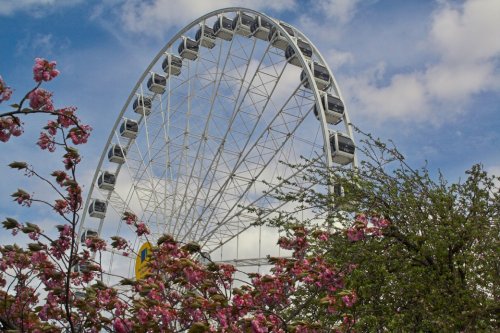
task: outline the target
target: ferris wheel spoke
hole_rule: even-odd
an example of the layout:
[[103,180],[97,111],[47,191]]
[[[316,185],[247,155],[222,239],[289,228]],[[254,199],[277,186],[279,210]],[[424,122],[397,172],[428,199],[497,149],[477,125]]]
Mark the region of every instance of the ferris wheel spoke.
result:
[[[246,184],[245,186],[236,186],[235,189],[243,189],[242,191],[237,193],[240,199],[233,204],[227,211],[227,213],[220,219],[216,217],[216,220],[220,221],[219,225],[225,225],[232,216],[236,216],[242,212],[234,213],[235,209],[240,206],[249,207],[240,201],[246,198],[248,192],[255,183],[261,176],[270,164],[273,162],[278,165],[279,161],[274,158],[281,154],[283,148],[293,136],[295,132],[305,118],[304,116],[295,125],[291,132],[283,133],[283,137],[274,140],[275,150],[267,154],[273,154],[266,160],[268,161],[260,165],[256,163],[257,164],[254,169],[253,169],[247,165],[244,169],[250,171],[250,173],[255,170],[255,173],[250,175],[247,179],[243,179]],[[267,139],[259,145],[258,143],[260,139],[264,137],[264,134],[270,132],[275,119],[281,114],[277,113],[274,119],[262,133],[258,140],[256,145],[249,150],[247,154],[241,159],[242,163],[241,165],[245,166],[249,153],[255,149],[257,151],[257,155],[262,157],[264,148],[268,147]],[[276,171],[277,165],[276,164],[275,171]],[[258,202],[258,200],[252,203]],[[301,87],[299,86],[297,90]]]
[[[216,207],[219,205],[225,194],[226,188],[236,174],[238,169],[248,156],[252,150],[251,141],[253,139],[261,119],[265,113],[268,105],[279,81],[282,76],[286,66],[283,66],[277,77],[275,78],[273,88],[269,91],[270,95],[264,96],[266,99],[265,103],[261,107],[256,107],[257,104],[254,101],[252,95],[249,91],[251,89],[247,89],[245,96],[248,95],[252,106],[258,115],[257,116],[253,126],[247,136],[246,142],[240,151],[239,158],[230,172],[229,177],[225,177],[225,182],[219,191],[206,206],[210,205]],[[257,137],[254,142],[258,142],[265,134],[269,129],[274,120],[279,116],[280,112],[279,109],[274,115],[270,122],[260,133]],[[290,96],[285,104],[292,98],[300,87],[300,84]],[[210,214],[206,219],[210,220],[215,212],[213,209]],[[199,234],[202,235],[206,230],[207,226],[206,224]],[[258,69],[252,79],[252,83],[258,76]],[[260,87],[262,84],[262,80],[255,85]],[[251,176],[248,182],[252,183],[254,181]],[[265,53],[262,59],[267,55]]]
[[[181,229],[178,227],[184,223],[180,223],[178,216],[182,213],[182,207],[184,204],[184,197],[180,200],[181,204],[177,204],[178,200],[179,202],[178,195],[179,185],[182,178],[180,172],[181,167],[183,166],[182,159],[181,159],[178,164],[179,169],[174,190],[174,197],[172,205],[173,207],[172,214],[169,218],[173,227],[171,231]],[[218,60],[216,64],[215,74],[214,72],[216,85],[219,85],[223,78],[227,64],[227,56],[223,63],[223,67],[219,69],[221,59],[222,49],[222,44],[219,49]],[[231,52],[233,45],[232,40],[229,46],[229,52]],[[184,185],[188,191],[188,184],[187,180]],[[192,163],[194,169],[196,162],[196,160]],[[212,113],[213,107],[212,105],[209,112]],[[209,102],[213,105],[213,101]],[[177,219],[173,218],[177,215]],[[196,79],[196,76],[193,78]]]
[[[208,169],[211,173],[213,178],[210,183],[208,192],[210,193],[216,175],[220,169],[219,164],[221,160],[224,162],[225,167],[229,170],[233,169],[225,160],[225,155],[227,155],[227,150],[224,145],[228,139],[233,144],[238,145],[238,141],[233,135],[233,133],[238,131],[233,127],[238,117],[237,113],[241,111],[241,107],[245,99],[249,93],[249,88],[258,77],[259,70],[263,64],[269,46],[268,46],[259,63],[252,77],[247,85],[241,85],[236,102],[234,105],[230,121],[218,150],[213,160],[216,162],[214,169],[212,166]],[[217,194],[208,201],[209,196],[206,196],[204,201],[201,205],[203,211],[199,214],[200,218],[204,213],[210,209],[213,213],[215,207],[212,203],[215,197],[223,192],[226,185],[227,187],[227,181],[224,181],[221,187],[217,190]],[[184,236],[185,237],[191,234],[194,235],[198,235],[198,230],[202,224],[199,218],[198,223],[194,223]],[[242,148],[237,147],[236,151],[240,151],[234,164],[238,164],[238,160],[241,156]],[[242,77],[242,82],[245,82],[244,78],[246,77],[249,72],[249,67],[247,64],[245,72]],[[223,177],[224,179],[228,179],[233,175],[229,172],[229,177]],[[195,207],[196,201],[193,201],[191,207]],[[192,233],[193,228],[196,228],[194,233]],[[206,223],[203,227],[201,228],[206,228]],[[249,141],[250,137],[251,136],[247,136]],[[258,114],[260,110],[256,110]]]
[[[224,147],[233,121],[237,103],[245,86],[241,85],[235,97],[230,99],[235,106],[232,109],[232,115],[224,135],[219,141],[219,145],[217,149],[210,165],[206,170],[200,170],[200,176],[202,171],[205,171],[205,175],[200,185],[202,185],[207,181],[207,177],[211,174],[212,170],[217,170],[221,161],[228,167],[228,162],[223,155]],[[227,82],[244,82],[245,78],[248,74],[248,65],[244,72],[239,74],[241,76],[232,77],[228,79],[226,74],[222,75],[220,81],[227,84]],[[233,70],[238,65],[232,60],[233,50],[232,48],[228,53],[224,67],[225,70],[228,63],[232,64],[229,70]],[[189,216],[196,206],[199,197],[198,193],[192,201],[190,206],[187,210],[186,216]],[[218,89],[215,88],[213,100],[216,101],[220,98]],[[212,186],[216,180],[212,177],[207,193],[211,193]],[[184,234],[184,238],[189,234],[195,225],[200,223],[193,223],[191,227]],[[247,57],[251,57],[253,55],[255,48],[255,40],[253,46]],[[219,105],[225,112],[226,108],[225,104],[219,102]],[[250,59],[239,58],[244,60],[248,63]],[[207,122],[207,126],[213,125],[208,120]],[[205,203],[209,196],[210,195],[205,195]],[[217,87],[218,88],[220,87],[220,82]]]
[[[197,179],[198,181],[193,201],[194,203],[197,199],[198,194],[204,194],[201,188],[202,184],[199,181],[203,172],[203,167],[208,139],[207,133],[213,116],[217,93],[221,83],[230,58],[231,57],[226,57],[221,71],[217,71],[221,73],[213,83],[213,89],[210,98],[210,105],[208,113],[202,132],[202,137],[194,158],[191,163],[192,165],[190,173],[186,184],[182,202],[181,203],[177,215],[174,220],[178,223],[181,219],[182,209],[188,198],[188,191],[190,188],[193,179]],[[199,168],[199,172],[197,176],[194,176],[196,166]],[[185,214],[185,218],[189,218],[190,212],[189,208]],[[219,69],[219,62],[216,64]],[[218,59],[220,62],[220,55]],[[252,53],[253,55],[253,48]]]
[[[267,192],[263,194],[248,205],[240,208],[241,209],[233,214],[236,218],[236,222],[227,224],[228,220],[221,221],[220,225],[226,227],[226,235],[231,236],[225,238],[223,243],[218,244],[215,248],[211,248],[212,251],[218,249],[224,244],[234,239],[237,235],[229,229],[229,226],[238,226],[240,228],[240,233],[243,232],[252,226],[252,223],[256,222],[256,217],[251,215],[250,216],[243,214],[247,209],[263,199],[269,201],[267,193],[271,193],[280,188],[285,184],[299,175],[310,166],[324,158],[320,156],[296,169],[291,175],[269,188]],[[286,205],[286,202],[278,202],[278,204],[272,207],[273,210],[267,208],[266,213],[260,215],[258,219],[264,219],[277,210]],[[216,234],[217,229],[215,229],[210,232],[202,236],[203,241],[200,241],[201,246],[205,246],[205,244],[209,243],[209,239]],[[306,190],[314,186],[314,184],[309,184],[303,187]],[[247,219],[240,219],[243,215]]]

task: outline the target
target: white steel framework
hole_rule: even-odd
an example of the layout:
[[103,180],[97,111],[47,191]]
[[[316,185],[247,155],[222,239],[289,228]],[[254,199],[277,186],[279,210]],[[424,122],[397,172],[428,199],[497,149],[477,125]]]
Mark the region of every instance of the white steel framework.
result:
[[[246,209],[252,207],[278,209],[284,204],[265,194],[287,181],[302,183],[299,171],[287,165],[304,163],[303,158],[323,162],[328,169],[333,166],[329,136],[330,131],[342,131],[352,139],[352,130],[346,109],[340,124],[332,125],[327,123],[321,99],[324,93],[317,89],[310,63],[315,62],[327,67],[332,82],[326,92],[343,99],[332,72],[315,46],[297,29],[286,23],[287,29],[292,29],[293,37],[283,27],[283,22],[249,9],[239,8],[228,8],[209,13],[192,22],[171,39],[157,55],[141,76],[124,105],[109,136],[98,164],[86,203],[79,235],[88,229],[96,230],[104,238],[119,234],[133,241],[137,249],[144,240],[134,238],[133,233],[120,219],[124,212],[133,212],[151,228],[153,241],[166,232],[182,242],[197,241],[208,253],[216,251],[251,227],[258,217]],[[260,39],[235,33],[231,40],[216,38],[214,47],[210,48],[199,45],[198,51],[183,59],[180,71],[165,73],[162,68],[163,59],[170,54],[178,56],[177,47],[185,37],[193,38],[199,26],[211,26],[221,14],[231,19],[239,13],[266,19],[273,24],[281,39],[280,48]],[[111,250],[107,265],[110,271],[123,273],[131,270],[126,260]],[[88,208],[94,198],[107,202],[106,218],[93,218],[88,215]],[[123,165],[107,161],[108,149],[114,144],[119,144],[127,152]],[[135,113],[131,105],[137,96],[152,99],[150,113]],[[262,254],[260,250],[249,258],[236,258],[236,252],[223,258],[237,264],[260,264]],[[100,173],[106,171],[113,173],[117,179],[114,187],[99,188],[96,183]],[[119,129],[124,119],[134,119],[138,125],[137,135],[121,136]],[[146,86],[152,72],[167,77],[164,94],[161,86],[151,90]],[[287,62],[283,48],[283,40],[293,47],[300,67]],[[310,59],[304,57],[297,46],[297,40],[306,41],[312,48],[313,54]],[[305,70],[307,85],[300,81],[301,70]],[[315,116],[313,110],[315,105],[320,112]],[[351,165],[356,165],[355,157]],[[306,187],[313,184],[301,184]]]

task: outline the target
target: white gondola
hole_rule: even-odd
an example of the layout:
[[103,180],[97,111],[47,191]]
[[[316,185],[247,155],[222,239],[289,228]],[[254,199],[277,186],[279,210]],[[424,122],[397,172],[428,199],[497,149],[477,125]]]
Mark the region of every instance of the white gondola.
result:
[[350,137],[346,134],[337,132],[330,131],[330,139],[331,153],[333,162],[338,164],[345,165],[352,163],[354,159],[355,147],[354,143]]
[[[343,118],[345,108],[343,102],[338,98],[328,93],[322,93],[321,96],[321,101],[324,111],[325,109],[325,114],[326,122],[330,124],[335,125],[341,122]],[[314,113],[319,120],[318,110],[315,104],[314,109]]]
[[131,139],[135,139],[137,137],[138,131],[138,124],[136,121],[129,119],[124,119],[120,127],[120,135],[127,138]]
[[150,91],[154,93],[161,94],[165,92],[166,88],[166,84],[167,80],[165,76],[152,72],[147,83],[147,86]]
[[199,46],[197,42],[188,37],[182,36],[182,38],[181,42],[178,47],[178,52],[181,57],[184,58],[191,60],[196,60],[198,56]]
[[269,33],[273,25],[272,23],[265,19],[260,16],[256,16],[251,26],[251,32],[254,37],[262,40],[267,41]]
[[121,164],[125,162],[126,151],[125,148],[124,148],[117,144],[113,144],[109,150],[108,153],[108,159],[110,162],[117,163]]
[[101,173],[97,180],[98,186],[100,189],[107,190],[113,190],[115,186],[116,182],[116,175],[107,171],[103,171],[105,172],[101,172]]
[[163,71],[168,75],[172,75],[176,76],[180,75],[182,66],[182,58],[179,57],[175,55],[169,53],[165,53],[165,57],[162,64]]
[[72,267],[73,272],[78,273],[85,273],[90,271],[89,269],[89,265],[87,264],[81,263],[76,265]]
[[148,116],[150,113],[152,105],[152,99],[149,97],[141,95],[137,95],[136,99],[134,100],[133,107],[134,112],[135,112],[144,116]]
[[[324,66],[315,62],[310,64],[313,74],[316,85],[318,89],[323,91],[327,90],[331,83],[331,78],[328,69]],[[309,80],[307,80],[306,70],[303,70],[301,74],[300,78],[306,88],[310,89],[310,85]]]
[[233,36],[232,24],[232,20],[226,17],[221,15],[220,17],[219,15],[213,26],[213,31],[216,37],[229,41],[232,40]]
[[84,231],[81,236],[81,244],[84,245],[85,245],[85,241],[90,238],[95,237],[93,238],[98,237],[98,235],[97,231],[89,229],[88,229]]
[[[273,46],[282,50],[285,51],[289,45],[288,41],[286,39],[279,31],[277,26],[273,26],[269,32],[268,36],[268,40]],[[295,34],[293,29],[287,25],[280,22],[280,26],[293,38],[291,39],[295,39]]]
[[[310,61],[313,53],[312,46],[311,48],[310,44],[300,39],[297,39],[296,45],[298,47],[305,59]],[[301,67],[300,59],[296,56],[294,48],[290,45],[288,45],[285,52],[285,56],[288,63]]]
[[75,291],[74,294],[75,299],[80,300],[84,300],[86,297],[86,293],[83,291]]
[[107,206],[106,202],[98,199],[94,199],[91,203],[88,210],[90,216],[92,217],[101,218],[101,219],[105,217]]
[[248,37],[252,36],[251,27],[255,18],[243,12],[238,12],[238,13],[232,21],[232,30],[236,33],[243,36]]
[[197,32],[196,31],[195,39],[197,43],[201,46],[212,49],[215,46],[216,42],[216,37],[214,33],[212,28],[211,28],[206,25],[201,25]]

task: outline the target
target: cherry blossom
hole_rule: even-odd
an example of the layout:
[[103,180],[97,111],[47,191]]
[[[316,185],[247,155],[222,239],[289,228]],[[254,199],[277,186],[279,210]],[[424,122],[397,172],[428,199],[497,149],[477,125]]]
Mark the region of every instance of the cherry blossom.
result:
[[10,99],[13,92],[11,88],[8,86],[6,84],[1,76],[0,77],[0,103],[4,101],[6,101]]
[[52,111],[54,110],[54,106],[52,100],[52,98],[53,94],[45,89],[39,88],[31,92],[28,96],[30,103],[30,107],[36,110],[48,111]]
[[33,73],[35,82],[49,81],[58,76],[60,72],[56,68],[55,70],[56,65],[56,61],[48,61],[42,58],[35,58],[35,64],[33,68]]

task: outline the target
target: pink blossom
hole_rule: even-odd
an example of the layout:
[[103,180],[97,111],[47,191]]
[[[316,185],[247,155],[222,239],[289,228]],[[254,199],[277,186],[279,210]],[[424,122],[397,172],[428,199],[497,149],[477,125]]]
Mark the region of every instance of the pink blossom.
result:
[[257,314],[251,322],[252,328],[252,332],[259,333],[265,333],[269,332],[269,331],[266,325],[266,320],[264,315],[262,314]]
[[48,61],[42,58],[35,58],[35,64],[33,68],[34,80],[37,82],[45,81],[49,81],[58,76],[60,72],[56,68],[55,70],[56,62],[54,61]]
[[12,197],[14,197],[14,201],[23,206],[27,206],[27,207],[31,206],[32,200],[31,195],[28,193],[24,191],[19,189],[18,191],[12,194]]
[[139,236],[141,236],[145,234],[149,234],[150,232],[145,223],[141,222],[136,224],[136,234]]
[[116,318],[113,323],[113,327],[116,332],[117,333],[126,333],[130,332],[129,328],[127,326],[126,322],[120,318]]
[[49,111],[53,111],[54,109],[53,103],[52,100],[52,93],[44,89],[40,88],[38,88],[31,92],[28,96],[30,103],[31,108],[35,109],[36,110]]
[[342,298],[341,298],[343,302],[346,306],[347,307],[352,307],[357,300],[357,296],[355,292],[353,290],[352,292],[346,295],[342,296]]
[[101,251],[105,249],[106,247],[106,242],[103,240],[97,237],[90,237],[85,240],[85,245],[93,252]]
[[57,111],[59,114],[58,118],[58,122],[62,127],[67,128],[74,125],[78,122],[78,118],[73,114],[75,113],[77,108],[73,106],[69,106],[71,107],[66,107],[61,109]]
[[53,136],[56,135],[58,127],[58,123],[52,120],[50,120],[49,122],[48,120],[47,126],[44,127],[45,131],[46,129],[48,133]]
[[71,129],[68,135],[68,137],[72,139],[73,144],[77,145],[79,144],[83,144],[87,143],[88,138],[90,135],[90,131],[93,129],[88,125],[80,125],[79,127],[75,127]]
[[51,175],[55,177],[57,183],[62,186],[65,181],[69,179],[68,175],[63,171],[54,171]]
[[0,103],[4,101],[5,101],[9,100],[13,92],[11,88],[6,85],[2,77],[0,75]]
[[9,117],[4,117],[0,118],[0,141],[5,142],[9,140],[11,136],[17,136],[21,135],[23,131],[20,120],[16,117],[12,116],[7,116]]
[[352,227],[347,229],[347,236],[350,241],[355,242],[364,239],[365,235],[363,229],[360,229]]
[[43,150],[47,149],[50,152],[54,152],[56,148],[56,146],[53,137],[50,136],[46,133],[41,131],[40,136],[37,142],[37,145]]
[[56,201],[55,199],[54,210],[57,212],[61,215],[63,215],[71,211],[69,209],[68,201],[63,199],[57,199]]

